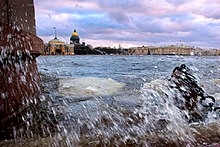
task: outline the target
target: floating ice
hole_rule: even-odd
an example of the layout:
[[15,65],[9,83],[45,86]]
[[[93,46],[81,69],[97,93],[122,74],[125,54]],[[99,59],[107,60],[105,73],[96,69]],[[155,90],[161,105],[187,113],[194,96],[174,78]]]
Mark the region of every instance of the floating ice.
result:
[[82,97],[99,96],[110,95],[118,93],[125,85],[126,84],[121,83],[109,78],[102,78],[90,77],[87,77],[83,78],[79,78],[73,79],[69,78],[65,79],[60,79],[59,82],[59,86],[58,90],[60,94],[69,95],[79,96]]

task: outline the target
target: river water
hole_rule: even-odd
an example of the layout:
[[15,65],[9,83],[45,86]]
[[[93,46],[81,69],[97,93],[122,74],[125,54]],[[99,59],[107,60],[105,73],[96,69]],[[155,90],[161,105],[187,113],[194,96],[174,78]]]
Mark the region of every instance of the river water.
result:
[[[174,68],[184,63],[189,67],[192,73],[197,79],[200,86],[204,89],[206,93],[216,98],[216,104],[220,103],[220,57],[216,56],[133,56],[116,56],[118,55],[92,56],[87,56],[41,56],[37,58],[38,68],[41,75],[42,83],[41,81],[42,93],[40,98],[44,106],[42,119],[47,121],[40,121],[41,135],[33,131],[29,125],[34,122],[31,118],[38,117],[33,114],[42,115],[42,113],[38,113],[31,111],[24,116],[26,126],[14,131],[15,139],[0,142],[0,146],[103,146],[219,146],[220,140],[220,112],[209,112],[202,121],[189,123],[183,111],[177,108],[174,102],[174,97],[179,96],[176,91],[170,88],[168,80]],[[52,124],[56,129],[50,129]]]

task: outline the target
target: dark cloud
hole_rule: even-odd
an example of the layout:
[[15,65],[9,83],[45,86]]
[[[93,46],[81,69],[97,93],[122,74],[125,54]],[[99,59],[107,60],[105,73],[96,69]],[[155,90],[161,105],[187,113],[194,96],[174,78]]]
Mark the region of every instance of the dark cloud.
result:
[[158,33],[166,32],[167,30],[163,27],[162,22],[156,21],[154,18],[150,17],[144,17],[146,18],[139,19],[139,18],[135,20],[136,31],[137,29],[139,33],[139,31],[142,32]]
[[205,17],[209,18],[218,19],[220,20],[220,5],[218,8],[214,9],[212,9],[204,10],[202,13]]
[[191,0],[166,0],[167,2],[175,5],[181,5],[188,2],[193,1]]
[[122,11],[118,10],[120,11],[110,11],[109,13],[110,17],[114,19],[119,23],[126,24],[130,22],[130,19],[128,15]]
[[112,1],[108,0],[97,0],[97,2],[99,5],[100,6],[105,9],[122,9],[126,10],[127,9],[131,10],[131,9],[139,7],[141,3],[141,0],[135,0],[137,1],[129,0],[110,0]]

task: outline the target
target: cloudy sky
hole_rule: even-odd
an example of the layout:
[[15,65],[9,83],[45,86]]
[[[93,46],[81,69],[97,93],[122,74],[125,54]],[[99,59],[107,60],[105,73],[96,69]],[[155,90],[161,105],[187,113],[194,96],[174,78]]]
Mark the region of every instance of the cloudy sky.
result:
[[76,29],[82,41],[95,46],[117,46],[120,44],[124,47],[148,45],[160,46],[165,45],[176,45],[181,43],[186,45],[209,48],[220,48],[220,0],[35,0],[37,34],[46,42],[54,38],[54,31],[53,27],[56,27],[59,39],[66,42],[69,42],[69,38],[74,29]]

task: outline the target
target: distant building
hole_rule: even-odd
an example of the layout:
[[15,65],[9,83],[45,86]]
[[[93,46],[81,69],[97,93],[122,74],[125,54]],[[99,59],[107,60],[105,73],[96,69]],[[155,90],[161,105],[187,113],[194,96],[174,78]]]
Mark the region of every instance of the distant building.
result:
[[196,53],[197,55],[206,56],[219,56],[220,54],[220,50],[218,49],[196,49]]
[[75,29],[70,38],[70,44],[74,44],[75,45],[80,44],[80,39],[78,34]]
[[157,47],[150,46],[144,47],[146,46],[138,47],[131,48],[127,50],[129,54],[146,54],[151,55],[149,54],[154,55],[193,55],[194,53],[194,49],[193,47],[183,46],[180,47],[172,45],[171,46]]
[[71,35],[70,40],[70,44],[73,45],[74,45],[74,54],[78,55],[82,55],[95,54],[101,54],[103,53],[97,50],[93,49],[92,45],[87,44],[86,46],[85,42],[80,43],[80,38],[76,30],[74,30],[74,31]]
[[92,46],[87,44],[86,46],[85,42],[80,43],[80,38],[76,30],[71,34],[70,39],[70,44],[68,44],[62,41],[57,38],[56,29],[54,26],[55,31],[55,35],[54,39],[50,40],[49,42],[45,44],[44,53],[41,54],[48,55],[71,55],[75,54],[78,55],[95,54],[101,54],[101,52],[96,50],[94,50]]
[[51,40],[46,44],[45,43],[44,54],[47,55],[73,55],[74,53],[74,44],[68,44],[62,41],[57,38],[56,33],[55,34],[55,38]]
[[194,54],[194,49],[192,47],[182,46],[180,47],[172,45],[171,46],[161,47],[157,48],[157,52],[162,55],[190,55]]

